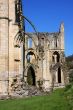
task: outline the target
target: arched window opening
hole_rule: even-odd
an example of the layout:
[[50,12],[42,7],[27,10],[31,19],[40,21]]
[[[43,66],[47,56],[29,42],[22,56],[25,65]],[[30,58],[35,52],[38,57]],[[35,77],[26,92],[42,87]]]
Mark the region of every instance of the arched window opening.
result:
[[34,53],[30,51],[30,53],[29,51],[26,57],[28,63],[34,63],[35,61],[35,54]]
[[55,51],[53,54],[52,59],[52,61],[56,63],[60,61],[60,57],[59,53]]
[[36,86],[34,85],[36,85],[36,81],[34,69],[31,67],[28,69],[27,76],[27,81],[28,85]]
[[58,83],[61,83],[61,68],[59,66],[58,71]]

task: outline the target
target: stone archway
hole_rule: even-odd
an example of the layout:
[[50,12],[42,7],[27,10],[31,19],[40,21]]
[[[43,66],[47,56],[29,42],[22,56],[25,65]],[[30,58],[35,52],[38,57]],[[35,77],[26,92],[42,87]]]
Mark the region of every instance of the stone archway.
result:
[[31,65],[28,69],[27,74],[27,81],[28,85],[30,85],[35,86],[36,84],[35,72],[32,66]]

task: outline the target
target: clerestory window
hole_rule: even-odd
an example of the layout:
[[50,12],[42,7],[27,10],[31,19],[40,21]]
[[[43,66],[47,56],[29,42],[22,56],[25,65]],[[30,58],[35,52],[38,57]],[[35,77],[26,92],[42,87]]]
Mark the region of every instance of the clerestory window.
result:
[[19,19],[18,7],[18,1],[15,1],[15,22],[18,23],[20,18]]

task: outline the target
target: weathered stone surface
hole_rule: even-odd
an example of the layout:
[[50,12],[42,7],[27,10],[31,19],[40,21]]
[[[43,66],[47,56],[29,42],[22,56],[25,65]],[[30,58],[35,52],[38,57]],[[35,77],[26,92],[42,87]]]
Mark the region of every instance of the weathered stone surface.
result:
[[24,87],[20,87],[20,86],[16,89],[13,91],[12,92],[10,96],[10,98],[16,98],[29,97],[34,96],[45,95],[45,92],[44,91],[40,91],[37,87],[26,85]]
[[[61,86],[65,85],[65,80],[67,79],[64,73],[63,64],[65,58],[64,53],[64,25],[62,22],[61,24],[59,32],[51,33],[46,33],[48,32],[43,33],[41,32],[37,34],[35,33],[26,33],[25,37],[24,48],[23,50],[23,43],[20,43],[19,39],[18,41],[17,39],[19,35],[19,29],[18,22],[16,22],[16,15],[15,5],[20,5],[20,12],[22,11],[21,8],[21,4],[16,4],[15,0],[0,0],[0,95],[3,97],[10,95],[10,97],[20,97],[27,96],[40,95],[44,93],[41,90],[50,92],[51,87],[57,86],[55,87],[63,87]],[[21,78],[25,80],[21,82]],[[23,64],[24,62],[24,66],[23,68]],[[17,0],[18,3],[19,0]],[[22,37],[21,35],[20,39]],[[19,21],[20,23],[20,18]]]

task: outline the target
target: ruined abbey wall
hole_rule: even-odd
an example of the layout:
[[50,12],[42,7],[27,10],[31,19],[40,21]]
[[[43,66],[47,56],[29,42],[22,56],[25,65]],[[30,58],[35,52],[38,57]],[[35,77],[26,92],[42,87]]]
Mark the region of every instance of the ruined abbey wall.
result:
[[[28,71],[30,68],[31,66],[34,69],[35,73],[35,77],[36,77],[35,81],[37,86],[38,86],[38,81],[40,81],[40,79],[43,83],[43,87],[45,90],[51,88],[52,84],[52,80],[54,80],[54,85],[55,87],[60,86],[64,86],[64,76],[63,72],[62,65],[65,59],[64,54],[64,24],[62,23],[60,27],[59,32],[51,33],[38,33],[38,37],[35,33],[27,33],[26,37],[25,38],[25,66],[26,70],[25,74],[26,74],[25,80],[27,81],[28,77]],[[54,79],[52,79],[53,75],[53,71],[54,73]]]
[[[17,81],[19,85],[20,79],[22,79],[23,77],[24,82],[28,85],[35,86],[39,88],[40,84],[44,91],[49,91],[52,86],[57,87],[64,87],[65,83],[64,79],[64,74],[63,70],[62,65],[65,59],[64,52],[64,24],[62,23],[58,32],[52,33],[37,33],[39,34],[33,33],[25,33],[27,34],[22,36],[24,36],[24,50],[23,47],[23,42],[21,42],[18,40],[19,30],[19,26],[20,18],[16,15],[19,13],[16,13],[17,9],[18,8],[21,14],[21,2],[18,1],[20,0],[0,0],[0,95],[7,95],[12,93],[12,87],[13,81]],[[23,64],[24,62],[24,66],[23,68]],[[20,5],[19,7],[19,3]]]

